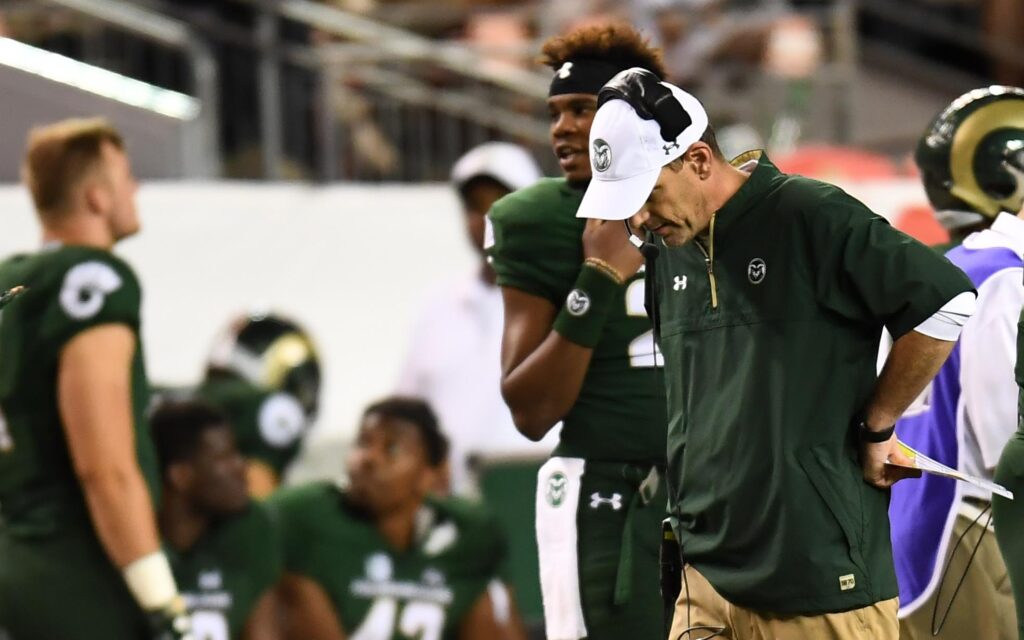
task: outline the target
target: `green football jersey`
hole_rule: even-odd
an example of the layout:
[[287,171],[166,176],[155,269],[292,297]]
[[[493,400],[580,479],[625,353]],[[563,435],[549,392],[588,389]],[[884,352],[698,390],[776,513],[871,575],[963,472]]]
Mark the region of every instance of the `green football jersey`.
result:
[[499,573],[505,558],[505,542],[496,523],[477,506],[455,500],[431,501],[423,507],[416,544],[402,552],[391,547],[364,513],[347,502],[343,491],[325,482],[283,491],[270,500],[280,519],[285,552],[285,571],[309,578],[319,584],[331,600],[348,637],[368,637],[394,640],[457,639],[460,622]]
[[149,396],[140,335],[140,285],[130,266],[109,252],[86,247],[58,246],[29,255],[16,256],[0,264],[0,291],[22,283],[29,289],[0,311],[0,509],[10,535],[43,535],[73,524],[90,522],[83,495],[73,469],[58,408],[57,381],[59,357],[64,346],[81,331],[103,324],[124,324],[136,334],[136,346],[131,375],[131,395],[137,457],[155,504],[160,490],[156,458],[145,417]]
[[276,584],[282,569],[282,552],[276,529],[265,506],[254,501],[245,512],[215,524],[188,550],[181,551],[165,546],[178,587],[184,598],[193,622],[193,633],[196,640],[227,640],[241,637],[250,614],[261,596]]
[[[664,463],[666,447],[666,417],[660,354],[656,350],[650,322],[645,311],[644,277],[642,271],[622,286],[622,301],[612,309],[594,353],[577,400],[563,420],[563,426],[555,455],[578,457],[595,460]],[[488,214],[491,230],[488,252],[499,286],[512,288],[546,299],[560,309],[573,289],[583,263],[582,234],[587,220],[575,218],[584,191],[572,188],[564,179],[546,179],[498,200]]]
[[261,461],[269,466],[280,476],[298,453],[303,436],[307,429],[307,419],[299,402],[290,394],[283,392],[268,392],[245,381],[233,378],[214,378],[204,382],[196,392],[199,397],[217,407],[227,415],[235,433],[237,444],[243,456]]

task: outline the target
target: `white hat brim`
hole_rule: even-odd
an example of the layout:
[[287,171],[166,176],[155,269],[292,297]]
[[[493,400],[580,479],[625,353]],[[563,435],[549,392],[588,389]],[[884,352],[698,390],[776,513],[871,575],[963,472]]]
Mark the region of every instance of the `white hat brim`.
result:
[[632,217],[643,207],[657,182],[662,166],[624,179],[612,181],[591,180],[576,214],[577,218],[591,218],[607,220],[623,220]]

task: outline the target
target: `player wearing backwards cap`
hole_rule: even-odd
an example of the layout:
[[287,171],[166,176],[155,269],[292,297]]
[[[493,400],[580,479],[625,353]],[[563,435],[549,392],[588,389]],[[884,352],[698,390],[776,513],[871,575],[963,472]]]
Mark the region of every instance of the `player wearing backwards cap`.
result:
[[552,446],[538,445],[527,440],[514,429],[511,416],[500,395],[500,371],[499,360],[502,325],[501,293],[494,284],[495,272],[484,259],[485,216],[493,203],[511,192],[534,184],[541,176],[535,160],[521,146],[503,142],[492,142],[475,147],[462,156],[452,167],[451,180],[461,202],[467,238],[480,259],[472,273],[461,274],[457,280],[448,280],[434,290],[416,320],[409,352],[399,378],[396,393],[424,398],[437,413],[451,441],[451,489],[458,494],[472,493],[476,486],[469,462],[471,454],[513,454],[534,451],[550,452]]
[[[669,413],[668,474],[672,522],[685,566],[671,637],[792,638],[898,638],[896,587],[887,517],[888,487],[910,470],[885,465],[887,455],[906,462],[896,451],[892,425],[945,361],[974,302],[970,283],[961,272],[931,250],[895,230],[859,202],[829,184],[780,173],[761,151],[743,155],[731,164],[722,157],[697,99],[639,69],[618,75],[603,91],[590,135],[594,178],[578,215],[608,220],[626,220],[653,233],[661,250],[654,276]],[[600,257],[625,278],[640,262],[620,222],[603,223],[619,229],[620,242]],[[875,358],[883,325],[897,338],[880,377],[875,374]]]
[[665,499],[658,469],[664,464],[665,422],[660,362],[643,306],[644,279],[633,270],[622,276],[596,257],[603,243],[618,241],[617,235],[593,232],[574,216],[591,173],[587,155],[588,135],[600,87],[618,71],[638,65],[660,75],[664,72],[660,57],[633,29],[619,25],[582,28],[543,46],[543,61],[554,70],[547,104],[551,115],[551,141],[565,178],[542,180],[497,202],[489,214],[493,234],[488,252],[504,297],[505,316],[502,355],[502,391],[519,431],[537,441],[561,421],[563,425],[554,455],[538,473],[536,524],[547,637],[551,640],[663,638],[657,564],[659,522],[664,516]]
[[[992,479],[1001,452],[1017,423],[1017,388],[1013,376],[1017,320],[1024,301],[1023,271],[1024,223],[1017,215],[1024,201],[1024,90],[997,86],[967,92],[936,116],[922,137],[915,154],[929,198],[942,219],[959,221],[974,231],[945,256],[969,276],[978,290],[977,311],[964,328],[954,354],[943,366],[927,393],[927,409],[897,423],[897,436],[925,455],[975,476]],[[890,511],[894,557],[900,591],[901,638],[933,638],[933,627],[941,638],[1015,638],[1017,633],[1007,573],[995,537],[985,533],[991,491],[930,474],[918,481],[893,487]],[[1007,523],[1006,531],[1022,532]],[[1004,531],[1002,517],[997,530]]]
[[154,510],[160,493],[159,473],[145,415],[149,397],[140,332],[141,287],[131,267],[110,252],[116,242],[139,231],[135,200],[136,185],[120,134],[103,120],[67,120],[31,131],[23,172],[42,226],[45,245],[34,254],[14,256],[0,264],[0,290],[23,284],[27,290],[2,310],[0,337],[0,636],[23,640],[183,638],[189,623],[166,557],[161,550]]

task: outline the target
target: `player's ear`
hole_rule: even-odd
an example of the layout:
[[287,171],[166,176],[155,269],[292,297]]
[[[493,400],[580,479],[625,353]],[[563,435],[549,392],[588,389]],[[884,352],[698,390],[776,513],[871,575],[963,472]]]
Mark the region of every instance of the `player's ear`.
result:
[[112,201],[110,191],[106,188],[106,184],[96,176],[89,176],[83,181],[79,197],[83,198],[87,210],[94,213],[101,213],[107,211],[111,207]]
[[190,468],[187,464],[181,463],[175,463],[168,466],[165,474],[166,480],[174,489],[181,490],[185,490],[190,486],[192,479],[192,473]]
[[690,165],[701,180],[705,180],[710,176],[712,166],[714,159],[714,154],[709,146],[705,143],[701,141],[694,142],[684,155]]
[[451,491],[450,484],[450,469],[446,460],[436,467],[428,466],[420,479],[420,491],[423,495],[446,496],[450,495]]

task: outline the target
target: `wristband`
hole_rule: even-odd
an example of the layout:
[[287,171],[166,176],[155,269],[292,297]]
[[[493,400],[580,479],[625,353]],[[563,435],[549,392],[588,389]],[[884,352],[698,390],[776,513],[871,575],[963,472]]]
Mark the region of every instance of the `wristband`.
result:
[[156,551],[134,561],[124,568],[122,574],[130,591],[140,606],[145,611],[163,610],[172,607],[179,596],[177,587],[166,555],[161,551]]
[[622,286],[601,268],[585,263],[581,269],[575,283],[553,325],[554,330],[569,341],[587,348],[593,348],[598,343],[610,311],[617,297],[621,295]]
[[859,424],[858,429],[858,435],[861,442],[872,443],[882,443],[888,441],[892,436],[895,430],[895,424],[883,430],[873,430],[868,427],[866,423],[862,420]]
[[620,285],[624,284],[625,282],[619,272],[607,262],[601,259],[594,257],[589,257],[584,261],[584,265],[594,267],[601,271],[610,278]]

